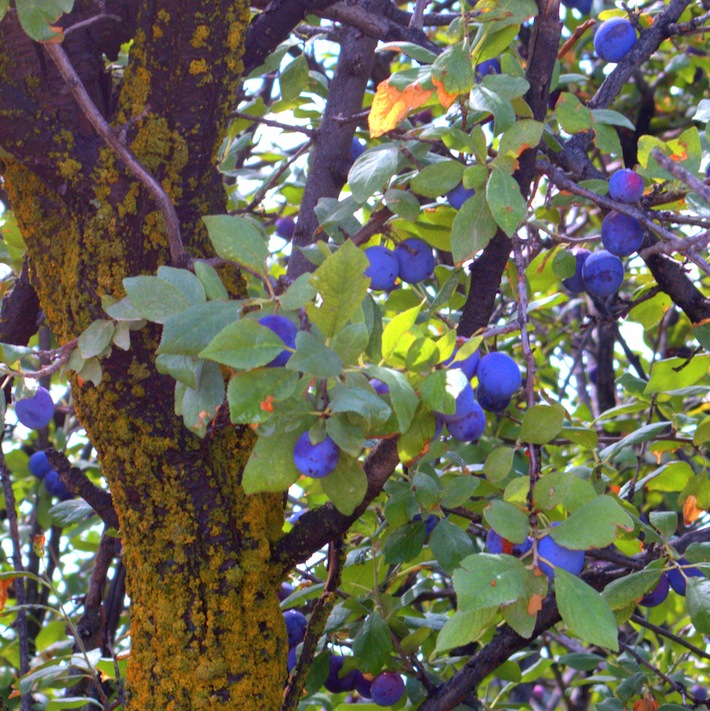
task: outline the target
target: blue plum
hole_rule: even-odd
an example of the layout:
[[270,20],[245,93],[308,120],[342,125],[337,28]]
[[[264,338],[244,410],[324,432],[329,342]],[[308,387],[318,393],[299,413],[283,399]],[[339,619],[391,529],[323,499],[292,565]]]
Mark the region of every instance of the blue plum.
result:
[[357,158],[364,153],[365,149],[365,145],[361,141],[354,136],[351,143],[350,151],[349,155],[351,163],[354,163]]
[[279,590],[277,594],[280,602],[282,602],[290,596],[294,591],[294,587],[290,584],[286,582],[282,582]]
[[277,235],[285,239],[291,239],[295,230],[295,219],[289,216],[290,217],[280,217],[275,220],[275,231]]
[[474,400],[469,412],[461,418],[447,422],[447,428],[452,437],[457,440],[463,442],[470,442],[478,440],[484,432],[486,427],[486,419],[484,411],[478,403]]
[[289,674],[297,664],[298,657],[297,654],[297,647],[291,647],[288,652],[287,659],[287,667]]
[[640,600],[639,604],[646,607],[653,607],[659,605],[667,598],[669,591],[669,579],[667,573],[663,572],[656,586]]
[[374,703],[381,706],[390,706],[396,704],[401,698],[404,692],[405,686],[403,681],[400,675],[394,672],[388,671],[384,671],[379,674],[373,679],[371,687],[371,697]]
[[324,478],[333,472],[338,464],[340,451],[334,441],[328,436],[322,441],[315,444],[311,443],[309,432],[307,431],[300,435],[294,446],[294,462],[297,469],[300,473],[313,478]]
[[[268,328],[281,338],[286,346],[290,348],[295,348],[295,340],[298,332],[298,328],[287,317],[276,314],[265,316],[259,319],[259,323]],[[278,367],[285,366],[292,354],[289,350],[285,350],[265,365],[268,367]]]
[[465,359],[454,361],[460,348],[468,339],[460,337],[457,341],[457,345],[452,356],[443,362],[441,365],[462,370],[470,381],[476,374],[481,357],[479,349]]
[[570,8],[579,10],[581,14],[585,15],[590,13],[593,2],[593,0],[562,0],[562,4]]
[[642,177],[634,171],[630,169],[621,169],[614,172],[609,180],[609,194],[612,199],[627,203],[632,203],[638,201],[643,194],[645,185]]
[[618,17],[607,20],[600,25],[594,37],[594,48],[598,56],[606,62],[617,63],[623,59],[636,42],[636,30],[628,19]]
[[475,190],[465,188],[461,182],[456,187],[449,191],[446,195],[448,201],[451,206],[457,210],[461,209],[465,201],[467,200],[475,194]]
[[377,290],[389,290],[393,288],[399,273],[399,262],[397,257],[393,251],[383,246],[378,245],[366,248],[365,253],[369,261],[369,265],[365,272],[366,276],[370,277],[370,288]]
[[20,400],[15,402],[15,411],[18,421],[23,425],[29,429],[41,429],[47,426],[52,419],[54,412],[54,403],[48,390],[40,385],[34,396]]
[[390,392],[390,389],[388,384],[376,378],[372,378],[369,382],[377,394],[386,394]]
[[510,399],[515,392],[522,386],[522,376],[518,365],[509,355],[496,351],[483,356],[478,366],[477,373],[479,384],[479,388],[492,398],[500,402]]
[[455,409],[453,413],[447,414],[438,412],[436,413],[444,423],[449,424],[455,421],[463,419],[473,411],[477,405],[475,399],[473,389],[467,381],[456,397],[455,402]]
[[587,293],[602,298],[607,297],[617,292],[621,286],[624,276],[624,266],[619,257],[605,250],[599,250],[592,253],[586,260],[583,266],[582,273]]
[[416,238],[410,238],[405,240],[396,247],[394,252],[399,264],[399,277],[405,282],[413,284],[428,278],[432,275],[435,265],[435,259],[431,247],[423,241]]
[[529,551],[532,547],[532,539],[528,536],[523,544],[514,544],[501,536],[492,528],[488,531],[486,538],[486,550],[492,554],[499,554],[504,553],[514,555],[520,557]]
[[491,413],[500,414],[507,408],[510,403],[510,398],[497,398],[491,395],[479,385],[475,394],[476,400],[483,409]]
[[295,647],[304,639],[308,622],[306,617],[300,612],[296,610],[287,610],[283,615],[287,631],[289,647]]
[[360,674],[359,670],[353,669],[341,676],[342,669],[345,661],[345,657],[338,655],[331,655],[329,659],[329,672],[324,684],[325,688],[334,693],[340,693],[354,690]]
[[31,474],[40,479],[44,478],[47,473],[52,470],[52,468],[45,451],[41,450],[34,453],[29,457],[28,467]]
[[73,498],[67,487],[59,478],[58,474],[55,470],[51,470],[46,473],[43,479],[43,482],[46,489],[51,495],[57,497],[61,500],[65,500]]
[[681,558],[678,562],[679,565],[684,566],[682,572],[678,567],[673,567],[668,573],[668,578],[671,587],[678,595],[685,596],[687,587],[687,577],[703,577],[702,571],[695,567],[687,567],[690,565],[686,558]]
[[629,256],[641,247],[644,237],[643,229],[639,221],[634,218],[612,210],[603,220],[601,231],[602,241],[607,251],[619,257]]
[[475,71],[477,80],[479,81],[489,74],[501,74],[501,66],[500,61],[497,57],[492,59],[486,60],[476,65]]
[[371,693],[372,679],[369,677],[364,675],[360,672],[357,676],[356,682],[355,689],[361,697],[366,698],[371,698]]
[[576,261],[576,266],[574,275],[562,281],[563,286],[574,295],[585,291],[585,285],[582,276],[582,271],[584,263],[591,253],[589,250],[581,248],[576,250],[574,254]]
[[569,549],[558,544],[549,534],[538,541],[538,554],[541,559],[545,559],[539,561],[539,567],[550,580],[554,577],[554,569],[552,566],[563,569],[574,575],[579,575],[584,567],[584,560],[585,556],[584,551]]

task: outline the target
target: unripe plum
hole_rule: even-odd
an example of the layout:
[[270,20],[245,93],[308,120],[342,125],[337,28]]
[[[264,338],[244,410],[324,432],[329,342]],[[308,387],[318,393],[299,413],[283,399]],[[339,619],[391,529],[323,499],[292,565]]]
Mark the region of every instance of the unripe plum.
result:
[[638,201],[643,194],[644,190],[644,183],[643,178],[634,171],[630,169],[620,169],[615,172],[609,180],[609,194],[612,199],[627,203],[632,203]]
[[484,433],[486,425],[486,418],[483,410],[479,404],[474,400],[471,406],[471,410],[461,418],[447,422],[447,428],[452,437],[457,440],[463,442],[471,442],[477,440]]
[[617,63],[627,54],[636,42],[636,31],[629,20],[617,17],[607,20],[600,25],[594,37],[594,48],[598,56],[606,62]]
[[383,246],[378,245],[366,248],[365,253],[369,261],[369,265],[364,274],[371,278],[370,288],[377,290],[389,290],[393,288],[399,273],[399,262],[393,251]]
[[277,235],[285,239],[291,239],[294,233],[295,227],[295,220],[291,216],[286,217],[280,217],[275,220],[275,231]]
[[405,240],[395,248],[394,253],[399,263],[399,277],[405,282],[412,284],[417,283],[431,276],[435,266],[435,259],[431,247],[423,241],[416,238],[410,238]]
[[562,281],[563,286],[568,289],[571,293],[576,294],[585,291],[585,285],[582,276],[582,271],[584,263],[591,253],[588,249],[580,248],[574,254],[576,261],[575,273],[570,277]]
[[[275,314],[262,317],[259,321],[260,324],[268,328],[281,338],[289,348],[295,348],[295,341],[298,329],[287,317]],[[268,367],[276,367],[285,366],[292,354],[289,350],[285,350],[265,365]]]
[[396,704],[401,698],[404,692],[405,685],[400,675],[394,672],[388,671],[379,673],[373,680],[371,687],[371,697],[375,704],[382,706],[390,706]]
[[475,190],[465,188],[461,182],[456,187],[449,191],[446,195],[448,201],[451,206],[457,210],[460,210],[464,203],[475,194]]
[[624,266],[619,257],[605,250],[599,250],[594,252],[586,259],[582,271],[586,291],[590,294],[602,298],[607,297],[617,292],[622,284],[624,276]]
[[640,600],[639,604],[646,607],[653,607],[659,605],[667,598],[669,590],[669,579],[667,573],[663,572],[656,586]]
[[607,251],[619,257],[629,256],[641,247],[644,237],[643,229],[639,221],[634,218],[612,210],[603,220],[601,231],[602,241]]
[[584,551],[569,549],[558,544],[549,534],[538,541],[538,554],[541,559],[545,559],[539,561],[539,567],[550,580],[554,577],[554,570],[553,566],[563,569],[574,575],[579,575],[584,567],[584,560],[585,556]]
[[483,356],[478,366],[477,374],[480,388],[497,401],[503,401],[510,398],[520,387],[522,383],[522,375],[516,362],[507,354],[496,351]]
[[289,647],[295,647],[304,639],[308,622],[306,617],[300,612],[296,610],[288,610],[283,613],[287,631]]
[[674,566],[668,573],[668,577],[670,585],[675,592],[681,596],[685,596],[687,587],[687,577],[703,577],[702,571],[695,567],[684,567],[690,565],[686,558],[682,558],[677,562],[683,567],[683,571]]
[[338,463],[340,450],[332,439],[328,436],[322,441],[315,444],[311,443],[309,432],[305,431],[298,439],[294,447],[294,463],[300,473],[313,478],[324,478],[334,471]]
[[40,385],[34,396],[20,400],[15,402],[15,411],[18,421],[23,425],[29,429],[41,429],[47,426],[53,417],[54,409],[54,403],[48,390]]
[[45,451],[41,450],[34,453],[29,457],[28,467],[31,474],[40,479],[44,478],[45,476],[52,468]]

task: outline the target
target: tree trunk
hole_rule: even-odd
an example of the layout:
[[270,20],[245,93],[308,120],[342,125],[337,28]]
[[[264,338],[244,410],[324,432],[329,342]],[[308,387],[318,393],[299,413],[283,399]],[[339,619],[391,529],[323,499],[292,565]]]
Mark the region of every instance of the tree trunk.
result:
[[[226,417],[217,419],[205,440],[190,434],[174,411],[174,381],[154,369],[159,330],[149,327],[131,333],[131,347],[102,360],[103,377],[98,387],[74,376],[71,398],[97,452],[119,516],[131,603],[131,653],[128,671],[128,710],[278,709],[285,672],[286,637],[276,593],[279,573],[270,561],[272,544],[279,538],[284,514],[280,495],[244,496],[239,480],[253,441],[250,430],[232,427]],[[76,337],[95,319],[104,317],[101,298],[123,296],[123,277],[152,273],[169,259],[165,222],[155,202],[86,121],[43,48],[27,39],[10,13],[0,26],[0,131],[4,174],[13,210],[27,245],[31,276],[48,323],[61,345]],[[225,212],[225,198],[216,160],[240,71],[244,35],[250,12],[245,2],[154,2],[116,3],[124,22],[99,22],[68,34],[64,46],[94,102],[116,128],[124,126],[127,146],[162,185],[176,206],[186,251],[197,257],[210,253],[201,215]],[[135,38],[117,97],[108,84],[101,52],[115,53],[118,41]],[[75,11],[64,20],[67,27],[95,12],[94,3],[77,2]],[[235,296],[243,288],[238,273],[222,273],[226,285]]]

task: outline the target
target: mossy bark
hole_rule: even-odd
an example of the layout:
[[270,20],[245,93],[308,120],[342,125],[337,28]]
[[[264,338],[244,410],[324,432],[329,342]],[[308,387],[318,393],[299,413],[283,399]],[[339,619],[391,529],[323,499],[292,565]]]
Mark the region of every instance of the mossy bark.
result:
[[[280,535],[283,512],[279,495],[245,496],[239,481],[252,444],[251,431],[230,426],[217,427],[205,440],[192,435],[174,413],[173,380],[157,373],[154,362],[159,330],[149,327],[133,333],[130,351],[116,350],[102,362],[103,378],[99,386],[73,379],[72,396],[76,411],[98,453],[120,519],[131,606],[131,653],[127,677],[128,709],[146,711],[193,710],[218,708],[262,711],[279,708],[285,671],[286,639],[277,597],[279,571],[271,562],[271,547]],[[12,205],[27,245],[33,281],[48,323],[61,344],[75,337],[102,314],[101,296],[120,297],[125,276],[154,272],[169,256],[162,215],[146,191],[87,127],[48,59],[41,61],[9,15],[0,25],[0,137],[2,168]],[[176,205],[186,249],[195,257],[210,253],[200,216],[224,212],[224,192],[216,166],[218,150],[241,68],[240,59],[249,12],[245,2],[126,2],[126,30],[134,39],[130,62],[121,82],[112,117],[117,126],[127,122],[126,141],[143,165],[157,177]],[[102,48],[81,43],[80,30],[66,49],[89,89],[98,94],[103,72],[88,57]],[[237,273],[223,274],[228,288],[236,295],[242,287]],[[80,1],[76,13],[87,9]]]

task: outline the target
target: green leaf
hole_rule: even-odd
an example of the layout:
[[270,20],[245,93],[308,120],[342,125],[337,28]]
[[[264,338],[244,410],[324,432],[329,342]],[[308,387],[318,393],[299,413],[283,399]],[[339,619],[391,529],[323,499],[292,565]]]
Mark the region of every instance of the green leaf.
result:
[[430,64],[436,59],[437,55],[429,50],[424,48],[417,44],[411,42],[397,41],[389,42],[379,43],[376,51],[381,52],[394,51],[401,52],[423,64]]
[[454,263],[459,265],[470,259],[479,251],[485,248],[496,234],[497,225],[483,191],[479,191],[465,202],[455,216],[451,230],[451,250]]
[[560,505],[568,511],[572,511],[595,499],[597,494],[591,483],[578,477],[572,473],[564,472],[552,472],[543,476],[535,485],[533,492],[533,498],[536,508],[547,512]]
[[619,651],[617,622],[611,609],[608,604],[599,593],[579,578],[562,569],[557,569],[555,577],[555,593],[559,612],[564,622],[572,633],[588,643],[598,645],[614,651]]
[[214,301],[192,307],[170,317],[165,321],[159,347],[158,353],[196,356],[226,325],[239,319],[241,312],[241,304],[235,301],[225,302]]
[[481,480],[477,477],[469,475],[462,475],[445,482],[441,497],[440,503],[443,508],[453,508],[467,504],[481,483]]
[[366,673],[378,673],[387,662],[393,650],[392,634],[386,621],[374,610],[367,616],[358,633],[353,640],[353,652],[357,657],[361,670]]
[[38,42],[55,41],[62,36],[62,31],[55,26],[62,14],[70,12],[73,6],[73,0],[16,0],[15,5],[19,21],[24,31],[34,40]]
[[710,634],[710,580],[704,578],[692,577],[687,580],[686,602],[691,621],[698,633],[705,634]]
[[696,428],[693,437],[693,443],[696,447],[701,445],[710,440],[710,415],[701,421]]
[[340,450],[344,451],[354,457],[358,457],[362,449],[364,441],[364,428],[359,424],[353,423],[347,413],[341,413],[329,417],[326,421],[326,432],[334,441]]
[[190,305],[197,305],[206,301],[206,294],[201,282],[193,273],[185,269],[180,269],[167,266],[162,266],[158,268],[157,275],[159,278],[170,283],[178,289],[185,297]]
[[397,215],[408,221],[416,221],[421,209],[419,202],[415,196],[408,192],[392,188],[387,190],[384,196],[385,205],[393,211]]
[[436,426],[436,417],[424,406],[420,406],[415,417],[413,419],[409,428],[397,439],[397,447],[398,455],[403,464],[410,465],[428,451],[429,443],[435,434]]
[[453,615],[444,625],[440,631],[437,639],[436,648],[437,652],[445,651],[454,648],[464,646],[479,639],[483,633],[493,622],[497,616],[498,606],[493,606],[486,608],[479,608],[467,610],[457,610]]
[[457,186],[461,181],[465,166],[460,162],[449,158],[426,166],[413,177],[410,183],[411,188],[414,192],[429,198],[433,198],[445,194]]
[[306,57],[301,53],[281,71],[279,81],[282,97],[284,101],[289,102],[297,98],[306,87],[309,79],[309,69]]
[[384,546],[384,552],[385,562],[389,564],[405,563],[416,557],[422,551],[426,536],[426,531],[425,524],[421,521],[417,521],[405,525],[400,528],[396,529],[385,539]]
[[592,548],[603,548],[614,543],[621,530],[629,532],[633,531],[634,524],[631,518],[614,498],[605,495],[596,498],[580,507],[567,519],[551,530],[551,536],[560,545],[575,550],[588,550]]
[[182,402],[182,415],[186,426],[193,432],[202,438],[206,435],[207,427],[224,400],[225,394],[225,387],[224,380],[219,367],[216,363],[204,361],[199,364],[196,372],[197,388],[186,388]]
[[583,105],[575,95],[565,92],[560,95],[555,107],[555,111],[558,122],[564,131],[569,134],[573,134],[590,129],[592,124],[592,113],[587,107]]
[[652,526],[657,529],[664,538],[669,538],[674,534],[677,529],[678,523],[678,513],[674,511],[655,511],[649,513],[649,521]]
[[49,509],[49,514],[52,520],[53,525],[64,527],[87,520],[96,515],[96,513],[92,507],[82,499],[74,499],[72,500],[64,501],[56,504]]
[[498,447],[490,452],[484,463],[484,473],[487,479],[492,483],[498,483],[504,480],[512,469],[513,461],[515,450],[509,447]]
[[624,448],[640,443],[652,440],[659,435],[668,434],[673,430],[670,422],[662,421],[643,426],[615,443],[608,446],[599,453],[600,459],[604,460],[608,460],[612,458]]
[[348,183],[353,196],[357,202],[364,203],[377,192],[385,189],[390,179],[397,171],[399,163],[399,152],[396,144],[388,143],[370,149],[357,158],[348,175]]
[[[233,368],[248,369],[264,365],[268,363],[279,355],[286,347],[284,341],[270,329],[249,318],[245,318],[232,323],[221,330],[199,354],[199,357],[215,361]],[[297,337],[303,335],[299,333]]]
[[350,516],[362,502],[367,491],[367,478],[357,458],[341,451],[336,469],[328,476],[320,480],[322,488],[337,509],[345,516]]
[[481,84],[476,86],[471,90],[469,103],[472,110],[477,110],[492,114],[494,118],[494,132],[497,134],[510,128],[516,122],[516,116],[511,102],[496,90],[500,88],[496,85],[495,89],[491,86],[492,80],[497,77],[486,76]]
[[524,414],[519,438],[525,442],[541,445],[549,442],[561,432],[566,413],[563,407],[559,405],[534,405]]
[[624,115],[616,111],[608,109],[592,109],[591,114],[595,123],[626,127],[632,131],[636,131],[636,128],[632,122]]
[[523,511],[516,506],[498,499],[494,499],[488,504],[484,510],[484,518],[488,523],[499,535],[515,544],[519,544],[524,542],[529,534],[530,525],[527,513]]
[[255,226],[253,222],[246,218],[228,215],[215,215],[202,217],[207,228],[208,234],[216,253],[221,257],[264,274],[266,273],[266,260],[269,254],[268,246],[264,237]]
[[414,307],[409,309],[397,315],[388,322],[383,331],[382,338],[382,356],[383,360],[387,361],[395,351],[402,337],[415,323],[422,306],[422,303]]
[[296,337],[296,350],[285,366],[290,370],[299,371],[323,378],[337,377],[342,372],[343,364],[339,356],[314,335],[305,331],[300,331]]
[[569,667],[578,671],[590,671],[596,668],[606,660],[603,656],[591,653],[584,653],[578,652],[574,653],[565,654],[559,657],[558,662],[561,666]]
[[322,303],[318,306],[312,303],[307,304],[306,308],[309,318],[328,339],[335,336],[357,312],[367,293],[369,278],[363,275],[369,264],[367,256],[350,241],[346,241],[338,250],[331,254],[311,276],[311,283],[322,297]]
[[227,300],[229,297],[228,293],[217,272],[212,266],[204,262],[197,260],[194,264],[195,273],[201,284],[208,299],[214,299]]
[[64,709],[83,708],[89,705],[102,709],[105,707],[96,700],[89,697],[63,697],[60,699],[49,700],[45,707],[45,711],[61,711]]
[[475,85],[475,76],[470,54],[464,44],[458,44],[448,48],[437,57],[432,66],[432,77],[438,82],[442,82],[446,93],[453,95],[468,93]]
[[369,342],[369,334],[365,323],[359,322],[357,323],[351,323],[346,326],[333,337],[331,344],[331,348],[340,358],[345,365],[356,365],[360,357],[364,352]]
[[397,418],[400,432],[404,432],[409,428],[419,403],[419,399],[416,393],[403,374],[396,370],[374,366],[367,368],[367,377],[376,378],[387,384],[390,390],[390,401]]
[[170,355],[162,354],[157,356],[156,361],[156,368],[159,373],[169,375],[184,384],[188,387],[193,388],[197,387],[196,373],[199,361],[193,357],[178,355]]
[[650,379],[645,390],[645,394],[651,394],[675,390],[693,385],[706,375],[710,366],[710,355],[697,355],[689,360],[682,358],[672,358],[654,362]]
[[373,425],[379,422],[385,422],[391,414],[391,408],[386,402],[370,389],[347,386],[343,384],[337,384],[333,389],[328,409],[333,413],[351,413],[360,418],[364,419],[368,424]]
[[505,132],[501,137],[498,152],[499,155],[511,155],[518,156],[524,151],[536,147],[539,143],[542,136],[544,124],[540,122],[529,119],[521,119],[508,129]]
[[431,535],[429,544],[432,552],[440,566],[447,572],[453,572],[463,559],[474,553],[473,543],[469,535],[451,522],[445,519],[438,522]]
[[227,390],[227,398],[230,410],[230,418],[233,423],[247,424],[263,422],[269,418],[271,401],[281,401],[286,399],[294,393],[299,381],[299,375],[284,368],[260,368],[255,370],[237,373],[229,382]]
[[633,604],[637,603],[642,597],[656,586],[661,576],[663,570],[659,569],[648,569],[631,573],[608,584],[602,594],[612,610],[623,610]]
[[169,317],[187,310],[191,305],[181,291],[171,283],[157,277],[148,276],[126,277],[123,283],[129,301],[141,317],[154,322],[164,324]]
[[302,432],[295,430],[279,432],[276,436],[259,436],[244,470],[242,478],[242,485],[246,494],[251,494],[265,492],[285,492],[299,478],[300,474],[294,465],[293,452],[296,440]]
[[113,321],[105,320],[98,320],[91,323],[87,329],[79,336],[77,346],[83,358],[87,359],[98,356],[103,353],[105,349],[109,347],[115,331],[115,327]]
[[514,234],[521,222],[525,219],[527,212],[527,205],[525,200],[522,196],[518,184],[514,178],[497,166],[493,166],[486,190],[486,198],[492,214],[499,227],[510,237]]
[[510,555],[477,554],[468,557],[462,561],[461,567],[454,572],[453,581],[460,609],[479,609],[509,603],[526,596],[525,582],[526,570],[523,563]]
[[0,0],[0,19],[1,21],[4,17],[9,7],[9,0]]
[[463,390],[470,387],[468,379],[462,370],[455,368],[436,371],[425,378],[420,387],[423,401],[434,411],[445,414],[454,414],[456,407],[456,399]]

